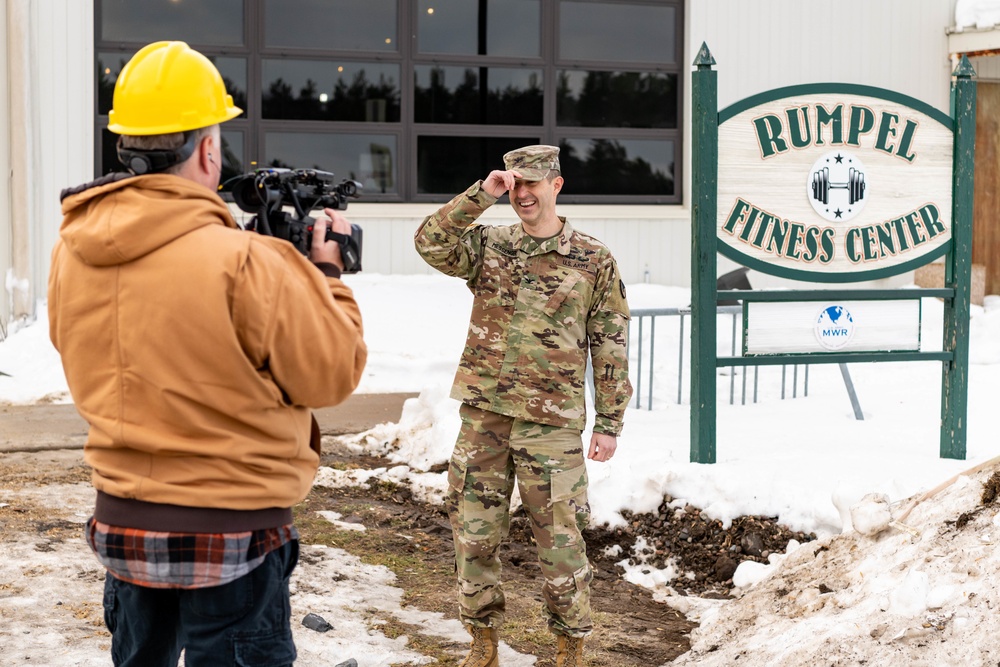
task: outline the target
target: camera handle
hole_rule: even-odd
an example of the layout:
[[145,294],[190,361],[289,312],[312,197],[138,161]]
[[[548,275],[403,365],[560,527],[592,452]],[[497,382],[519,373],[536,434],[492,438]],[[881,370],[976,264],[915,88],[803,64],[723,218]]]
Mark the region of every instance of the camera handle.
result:
[[335,232],[328,228],[324,239],[327,241],[334,241],[338,243],[342,257],[343,262],[345,267],[351,267],[358,266],[360,262],[359,249],[356,242],[352,236]]

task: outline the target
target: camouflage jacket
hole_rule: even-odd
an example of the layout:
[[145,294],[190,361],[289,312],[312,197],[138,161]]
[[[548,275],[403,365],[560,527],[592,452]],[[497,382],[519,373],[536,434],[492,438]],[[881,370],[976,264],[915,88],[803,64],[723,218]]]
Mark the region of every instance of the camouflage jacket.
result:
[[520,223],[502,227],[475,222],[497,199],[481,189],[482,180],[425,219],[415,235],[416,249],[428,264],[445,274],[465,279],[474,296],[467,341],[450,396],[475,407],[533,422],[582,430],[586,427],[585,388],[588,349],[594,366],[595,432],[619,435],[632,389],[628,376],[627,342],[629,313],[625,292],[614,258],[606,246],[589,236],[576,232],[566,220],[560,234],[539,244],[524,232]]

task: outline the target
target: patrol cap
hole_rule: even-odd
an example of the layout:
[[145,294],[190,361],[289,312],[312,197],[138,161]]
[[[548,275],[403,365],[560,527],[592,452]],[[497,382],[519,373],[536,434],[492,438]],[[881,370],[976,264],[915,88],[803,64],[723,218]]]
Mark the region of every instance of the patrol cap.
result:
[[508,152],[504,156],[504,162],[506,170],[519,172],[523,180],[530,181],[538,181],[544,179],[550,170],[560,170],[558,155],[560,150],[557,146],[541,145],[531,145]]

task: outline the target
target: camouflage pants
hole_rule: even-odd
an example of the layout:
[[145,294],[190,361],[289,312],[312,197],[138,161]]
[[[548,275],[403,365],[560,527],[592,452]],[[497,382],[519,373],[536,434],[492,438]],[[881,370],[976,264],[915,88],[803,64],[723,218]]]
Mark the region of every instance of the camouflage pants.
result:
[[447,507],[453,529],[458,580],[460,618],[466,624],[499,627],[504,619],[505,601],[500,578],[499,546],[508,535],[510,501],[516,479],[523,504],[529,515],[544,579],[544,612],[553,633],[585,637],[592,629],[589,586],[592,576],[581,531],[588,525],[590,510],[587,498],[587,478],[581,432],[519,420],[462,404],[460,411],[462,426],[449,467]]

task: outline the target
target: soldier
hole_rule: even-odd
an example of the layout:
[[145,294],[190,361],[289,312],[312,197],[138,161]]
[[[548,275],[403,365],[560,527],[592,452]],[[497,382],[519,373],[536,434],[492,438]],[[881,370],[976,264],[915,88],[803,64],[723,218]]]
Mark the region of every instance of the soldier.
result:
[[[592,631],[589,586],[592,576],[582,532],[589,522],[588,483],[581,434],[586,424],[585,391],[588,351],[594,368],[595,420],[587,457],[603,463],[613,456],[632,389],[628,377],[626,344],[629,315],[624,284],[608,247],[575,229],[554,208],[563,184],[556,147],[535,144],[505,154],[505,170],[495,170],[423,221],[415,236],[416,249],[426,262],[441,272],[464,279],[475,296],[467,341],[451,393],[460,402],[461,429],[450,463],[448,505],[455,543],[460,617],[472,636],[471,650],[462,667],[497,667],[498,630],[504,620],[505,602],[500,580],[499,545],[508,533],[510,500],[516,478],[522,502],[529,515],[545,583],[543,612],[558,641],[557,667],[582,666],[583,639]],[[521,223],[494,227],[476,222],[480,215],[506,192]]]

